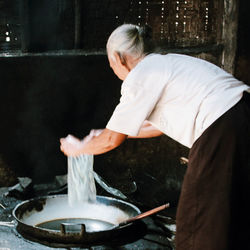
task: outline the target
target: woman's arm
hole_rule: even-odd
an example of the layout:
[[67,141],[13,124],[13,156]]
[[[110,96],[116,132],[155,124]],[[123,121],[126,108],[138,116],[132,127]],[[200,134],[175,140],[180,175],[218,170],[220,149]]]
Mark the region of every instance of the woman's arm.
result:
[[162,135],[163,133],[151,125],[149,122],[145,121],[139,132],[138,136],[128,136],[124,134],[113,131],[106,128],[102,130],[101,129],[95,130],[91,130],[90,134],[82,140],[70,135],[68,137],[60,139],[61,146],[61,150],[65,155],[70,156],[75,156],[83,154],[89,154],[96,155],[105,153],[117,147],[127,138],[147,138],[156,137]]
[[102,131],[94,132],[98,130],[96,130],[91,131],[89,135],[82,140],[77,139],[76,137],[70,136],[63,138],[60,139],[61,146],[61,150],[65,155],[70,156],[76,156],[82,154],[89,154],[96,155],[104,153],[109,151],[119,146],[127,137],[127,135],[123,134],[107,129],[103,129]]
[[150,138],[160,136],[163,134],[160,130],[157,129],[153,126],[147,121],[144,121],[144,122],[140,130],[138,135],[136,136],[128,136],[128,138]]

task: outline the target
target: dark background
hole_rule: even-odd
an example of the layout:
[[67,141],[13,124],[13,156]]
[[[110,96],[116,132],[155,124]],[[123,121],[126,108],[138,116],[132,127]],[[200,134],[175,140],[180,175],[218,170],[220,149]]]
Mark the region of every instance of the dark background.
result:
[[[60,55],[51,53],[29,54],[20,56],[8,57],[4,56],[0,57],[0,147],[1,165],[13,172],[11,176],[28,176],[36,183],[50,182],[55,176],[67,173],[67,158],[59,151],[59,138],[64,137],[69,133],[79,137],[84,137],[93,128],[104,128],[119,100],[121,82],[113,73],[109,67],[106,55],[99,53],[86,54],[62,52]],[[176,204],[186,166],[180,164],[180,156],[188,157],[188,149],[174,141],[166,136],[158,138],[138,140],[128,140],[118,148],[104,155],[95,156],[94,170],[103,177],[113,186],[127,192],[131,183],[135,181],[138,187],[137,198],[153,206],[168,200]],[[250,85],[250,51],[249,47],[250,41],[249,33],[250,27],[248,15],[250,9],[248,1],[241,1],[239,13],[238,45],[237,50],[235,73],[236,77]],[[34,21],[29,29],[34,33],[33,40],[29,40],[30,50],[43,52],[53,48],[54,44],[59,44],[55,38],[47,42],[42,42],[48,27],[52,30],[57,30],[58,26],[52,25],[49,17],[57,19],[48,11],[47,23],[39,28],[39,16],[35,11],[29,15]],[[4,182],[11,185],[16,182],[10,178]],[[74,42],[69,39],[66,43],[73,46]],[[70,12],[70,6],[64,7]],[[60,49],[65,49],[63,42]],[[71,14],[64,13],[66,17]],[[39,8],[44,8],[40,4]],[[62,41],[63,37],[58,40]]]

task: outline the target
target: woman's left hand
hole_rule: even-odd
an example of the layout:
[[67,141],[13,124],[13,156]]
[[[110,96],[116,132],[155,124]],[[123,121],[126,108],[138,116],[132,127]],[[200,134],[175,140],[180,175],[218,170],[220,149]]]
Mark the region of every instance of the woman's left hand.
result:
[[71,135],[69,135],[65,138],[61,138],[60,141],[61,145],[60,148],[63,153],[67,156],[77,156],[81,154],[85,143],[81,140]]

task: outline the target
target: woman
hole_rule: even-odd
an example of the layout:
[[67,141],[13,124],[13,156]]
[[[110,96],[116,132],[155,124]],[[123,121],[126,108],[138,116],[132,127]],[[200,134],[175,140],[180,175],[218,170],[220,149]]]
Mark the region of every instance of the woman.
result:
[[218,67],[206,61],[185,55],[172,54],[162,55],[154,53],[151,37],[151,31],[147,28],[126,24],[117,28],[110,36],[107,43],[107,52],[110,65],[116,75],[123,81],[121,89],[121,99],[107,125],[104,130],[92,130],[90,134],[81,141],[73,137],[68,138],[61,139],[61,149],[65,155],[75,156],[81,154],[101,154],[116,148],[127,138],[140,138],[153,137],[165,134],[171,137],[180,143],[190,148],[189,162],[183,183],[176,218],[177,227],[176,242],[176,250],[183,250],[240,249],[239,245],[246,243],[250,235],[246,227],[249,223],[250,171],[250,100],[249,87]]

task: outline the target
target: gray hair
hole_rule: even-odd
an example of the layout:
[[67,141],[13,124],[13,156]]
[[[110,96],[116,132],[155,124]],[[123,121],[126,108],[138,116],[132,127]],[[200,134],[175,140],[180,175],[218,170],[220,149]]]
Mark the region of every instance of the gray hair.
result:
[[115,60],[114,55],[115,52],[122,56],[125,54],[128,54],[135,58],[139,58],[148,54],[152,52],[154,47],[152,41],[152,31],[150,27],[146,26],[141,27],[133,24],[123,24],[114,30],[111,34],[107,42],[107,52],[112,59]]

